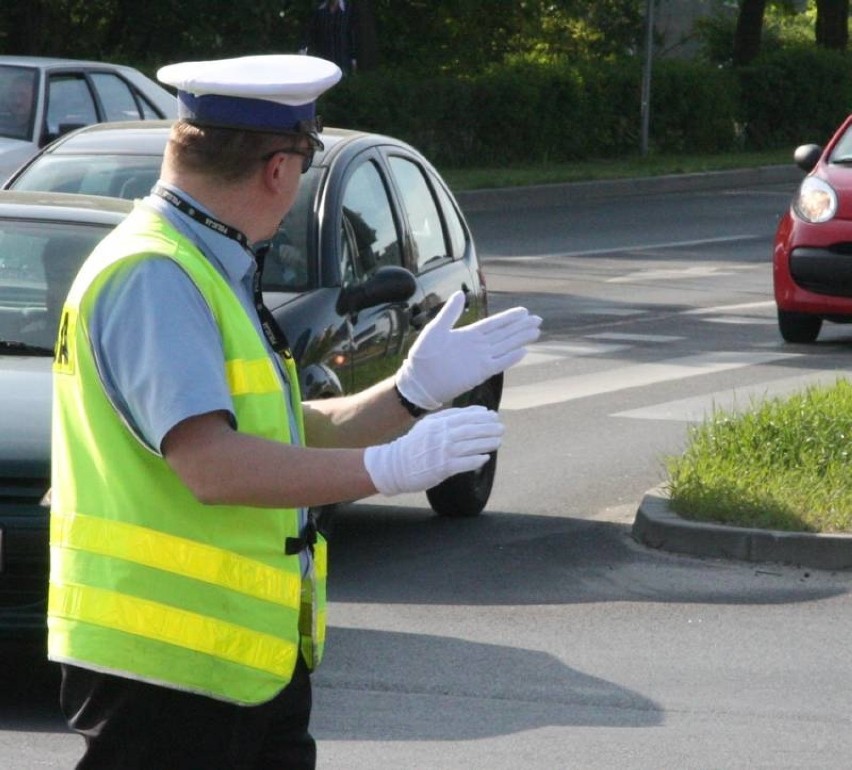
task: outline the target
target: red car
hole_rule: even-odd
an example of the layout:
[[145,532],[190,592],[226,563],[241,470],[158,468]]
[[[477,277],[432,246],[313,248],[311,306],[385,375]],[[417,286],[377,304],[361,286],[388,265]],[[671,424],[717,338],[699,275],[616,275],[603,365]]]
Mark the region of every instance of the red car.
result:
[[814,144],[801,145],[794,153],[795,163],[807,173],[788,211],[782,216],[775,235],[773,258],[773,281],[780,333],[785,341],[793,343],[811,343],[816,340],[825,320],[840,323],[852,322],[852,115],[850,115],[824,148]]

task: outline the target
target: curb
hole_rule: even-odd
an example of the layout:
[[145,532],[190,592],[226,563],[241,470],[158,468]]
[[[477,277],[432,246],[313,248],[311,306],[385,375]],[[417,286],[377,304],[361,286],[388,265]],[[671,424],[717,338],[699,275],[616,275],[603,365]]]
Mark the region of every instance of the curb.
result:
[[455,197],[464,212],[470,212],[524,208],[532,208],[567,205],[580,201],[618,196],[646,195],[653,193],[672,193],[696,190],[712,190],[735,186],[778,184],[791,184],[790,195],[805,174],[792,163],[788,164],[710,172],[666,175],[651,177],[591,181],[570,183],[497,188],[454,192]]
[[732,559],[751,562],[773,562],[805,566],[825,570],[844,570],[852,568],[852,535],[814,534],[745,528],[687,520],[680,517],[669,506],[668,497],[660,486],[647,492],[638,509],[632,529],[632,536],[637,542],[652,548],[705,557]]

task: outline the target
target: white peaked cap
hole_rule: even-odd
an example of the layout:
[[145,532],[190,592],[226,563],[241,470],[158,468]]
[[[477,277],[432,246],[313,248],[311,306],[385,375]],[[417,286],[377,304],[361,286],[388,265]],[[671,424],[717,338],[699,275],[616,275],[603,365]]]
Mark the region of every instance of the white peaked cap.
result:
[[287,54],[249,56],[230,59],[177,63],[161,68],[156,75],[160,82],[177,88],[179,117],[199,124],[269,131],[288,131],[303,130],[315,121],[315,102],[321,94],[336,84],[342,76],[340,68],[332,62],[317,57]]

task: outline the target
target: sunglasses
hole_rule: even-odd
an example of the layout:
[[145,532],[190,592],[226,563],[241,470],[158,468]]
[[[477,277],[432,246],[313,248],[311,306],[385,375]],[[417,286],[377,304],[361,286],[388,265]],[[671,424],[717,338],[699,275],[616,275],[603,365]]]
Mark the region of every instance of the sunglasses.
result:
[[301,172],[304,175],[312,165],[316,150],[315,146],[311,146],[307,148],[284,148],[276,149],[262,156],[260,160],[267,161],[277,154],[298,155],[302,157]]

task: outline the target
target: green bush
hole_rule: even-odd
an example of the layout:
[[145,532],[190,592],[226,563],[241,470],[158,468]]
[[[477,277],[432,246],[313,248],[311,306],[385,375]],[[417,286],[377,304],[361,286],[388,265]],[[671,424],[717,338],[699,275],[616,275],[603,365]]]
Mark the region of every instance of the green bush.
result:
[[740,91],[741,119],[745,127],[748,146],[754,149],[765,149],[789,144],[796,145],[810,141],[821,143],[827,140],[852,108],[852,56],[848,53],[796,45],[760,56],[753,64],[739,69],[737,73]]
[[654,147],[661,152],[713,152],[731,150],[737,141],[737,115],[738,111],[737,84],[730,71],[695,62],[676,60],[662,60],[655,66],[652,87],[650,136]]
[[[575,65],[525,63],[496,67],[474,77],[440,76],[426,78],[402,73],[373,72],[350,78],[324,96],[321,110],[327,123],[394,135],[415,145],[439,165],[461,167],[557,162],[636,154],[639,149],[642,71],[637,58]],[[683,61],[662,61],[654,71],[651,133],[653,148],[669,152],[705,152],[732,148],[736,103],[730,74],[709,65]]]

